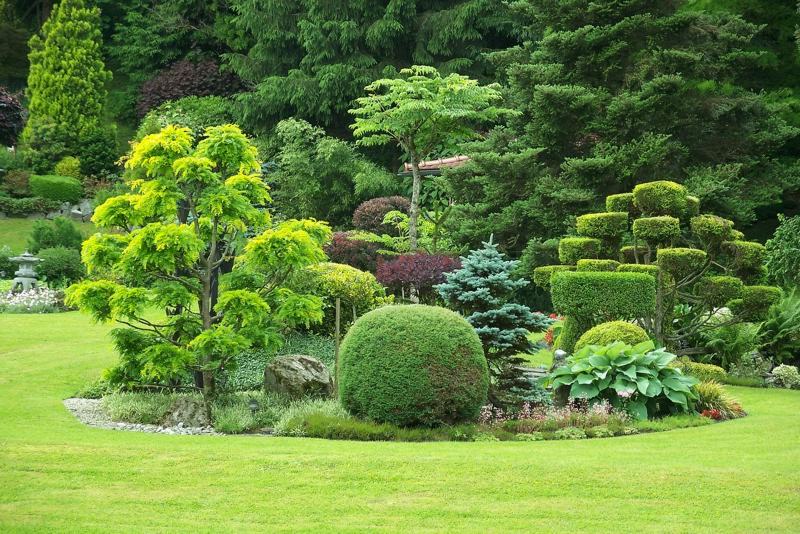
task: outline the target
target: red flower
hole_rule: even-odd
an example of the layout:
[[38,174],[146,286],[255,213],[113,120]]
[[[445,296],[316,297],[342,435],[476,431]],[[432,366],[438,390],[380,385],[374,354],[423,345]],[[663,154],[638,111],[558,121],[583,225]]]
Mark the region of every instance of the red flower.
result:
[[549,346],[552,346],[554,341],[554,333],[552,329],[548,329],[545,333],[543,339],[545,343]]

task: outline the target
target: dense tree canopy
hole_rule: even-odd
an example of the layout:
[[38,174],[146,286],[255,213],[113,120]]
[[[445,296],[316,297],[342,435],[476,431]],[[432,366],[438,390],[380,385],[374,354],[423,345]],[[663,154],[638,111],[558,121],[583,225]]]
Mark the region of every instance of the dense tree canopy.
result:
[[396,191],[398,186],[393,176],[358,153],[350,143],[325,135],[323,130],[299,119],[287,119],[277,124],[275,131],[275,142],[277,150],[272,159],[274,168],[267,177],[273,188],[273,195],[282,215],[290,217],[311,217],[327,221],[335,225],[349,224],[351,216],[360,201],[378,196],[386,192]]
[[487,74],[489,70],[482,52],[503,48],[511,43],[512,24],[505,3],[498,0],[394,0],[387,2],[304,0],[298,2],[242,0],[231,0],[238,46],[227,59],[235,72],[252,85],[253,91],[242,96],[247,125],[265,127],[282,118],[293,115],[324,126],[341,135],[347,135],[347,110],[366,85],[379,78],[394,75],[400,68],[415,64],[438,66],[445,74],[453,72],[475,75]]
[[623,3],[534,1],[515,4],[518,17],[527,21],[528,34],[543,36],[537,40],[492,56],[503,68],[509,105],[522,113],[507,127],[495,129],[486,141],[467,148],[474,162],[451,173],[453,183],[463,206],[461,238],[475,243],[492,231],[498,232],[507,246],[522,248],[530,235],[555,236],[567,228],[573,216],[598,206],[605,194],[626,191],[639,182],[665,178],[682,182],[712,210],[741,223],[752,223],[759,208],[780,203],[784,194],[797,190],[800,184],[797,160],[785,149],[800,131],[787,122],[779,105],[766,95],[743,87],[739,78],[764,56],[750,45],[760,28],[734,15],[678,11],[679,1],[637,0]]

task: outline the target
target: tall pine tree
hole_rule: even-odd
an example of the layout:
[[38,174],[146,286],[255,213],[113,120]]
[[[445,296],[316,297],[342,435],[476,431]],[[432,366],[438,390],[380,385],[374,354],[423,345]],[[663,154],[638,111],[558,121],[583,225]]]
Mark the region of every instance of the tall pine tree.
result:
[[281,118],[295,116],[323,126],[334,134],[347,137],[347,110],[367,85],[379,78],[394,76],[400,68],[416,64],[436,66],[445,74],[456,72],[480,78],[489,72],[489,66],[483,59],[483,52],[506,48],[512,41],[513,26],[505,2],[497,0],[392,0],[385,2],[354,0],[301,0],[297,2],[278,0],[230,0],[231,7],[236,13],[236,53],[227,56],[229,64],[240,77],[252,85],[253,91],[242,95],[246,123],[252,129],[265,129]]
[[481,340],[492,377],[490,397],[495,405],[512,405],[519,401],[534,401],[540,399],[530,398],[532,388],[520,365],[526,362],[518,354],[532,351],[533,345],[527,336],[531,332],[543,332],[552,322],[548,317],[538,312],[532,312],[527,306],[513,302],[513,293],[529,284],[528,280],[514,276],[514,272],[519,262],[506,259],[491,240],[462,259],[462,267],[458,270],[444,274],[446,282],[435,287],[440,295],[451,308],[460,312],[475,329]]
[[679,11],[680,2],[672,0],[631,0],[623,2],[532,0],[515,4],[520,20],[527,20],[526,35],[538,37],[525,45],[492,56],[502,68],[510,105],[523,113],[504,127],[495,129],[486,140],[467,149],[474,162],[451,172],[452,182],[462,206],[461,238],[473,243],[493,229],[506,246],[520,250],[532,235],[551,237],[564,232],[576,215],[598,208],[607,194],[629,191],[637,183],[664,178],[684,183],[711,210],[745,224],[753,222],[758,209],[781,202],[783,195],[800,187],[800,172],[796,157],[783,150],[799,131],[786,122],[767,95],[742,87],[739,77],[763,56],[750,45],[760,28],[734,15]]

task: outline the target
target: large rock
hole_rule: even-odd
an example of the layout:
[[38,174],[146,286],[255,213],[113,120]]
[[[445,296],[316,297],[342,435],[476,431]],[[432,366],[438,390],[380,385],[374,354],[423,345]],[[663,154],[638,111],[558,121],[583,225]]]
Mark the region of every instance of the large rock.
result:
[[167,426],[178,426],[178,424],[189,427],[204,427],[210,425],[202,398],[191,396],[179,396],[172,404],[162,423]]
[[322,397],[331,396],[333,389],[333,383],[331,375],[325,365],[319,360],[310,356],[299,354],[281,356],[275,359],[266,367],[264,377],[264,386],[266,390],[285,395],[291,398],[298,398],[307,396]]

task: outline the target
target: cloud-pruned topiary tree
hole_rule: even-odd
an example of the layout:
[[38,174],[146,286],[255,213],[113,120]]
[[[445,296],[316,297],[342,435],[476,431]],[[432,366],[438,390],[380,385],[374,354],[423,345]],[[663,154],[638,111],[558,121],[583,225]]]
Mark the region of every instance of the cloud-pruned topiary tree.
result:
[[[194,373],[195,383],[207,401],[215,395],[214,375],[228,366],[237,353],[250,347],[274,347],[280,340],[278,334],[281,328],[322,320],[321,301],[318,297],[292,292],[284,283],[294,271],[324,260],[323,244],[331,237],[327,224],[308,220],[290,220],[274,225],[264,207],[272,201],[261,177],[257,150],[235,125],[207,128],[205,137],[195,145],[190,129],[169,126],[136,144],[127,162],[131,192],[111,198],[97,208],[92,221],[109,232],[92,235],[83,245],[82,257],[93,279],[71,286],[66,300],[103,322],[115,321],[128,327],[112,331],[122,362],[110,371],[109,378],[116,383],[175,385]],[[153,307],[167,313],[154,318]]]
[[[782,296],[779,288],[762,285],[766,276],[764,245],[743,240],[743,234],[735,229],[732,221],[710,214],[700,214],[700,201],[688,194],[685,186],[669,181],[656,181],[637,185],[631,193],[615,194],[606,198],[607,212],[578,216],[576,223],[578,236],[561,239],[559,246],[559,259],[565,265],[537,267],[533,280],[542,287],[550,289],[555,308],[567,317],[558,345],[570,352],[581,334],[599,322],[621,319],[637,321],[659,343],[681,354],[702,353],[706,348],[692,346],[694,340],[704,331],[739,322],[762,320],[771,305]],[[729,308],[730,314],[719,314],[722,307]]]
[[504,405],[514,389],[521,390],[525,388],[524,374],[519,366],[526,361],[518,354],[532,351],[533,345],[528,338],[529,332],[541,332],[551,325],[552,320],[543,314],[531,311],[527,306],[512,301],[514,293],[529,284],[528,280],[516,277],[514,272],[519,261],[506,259],[491,240],[483,244],[483,248],[473,251],[467,256],[461,258],[462,268],[444,275],[446,282],[435,286],[440,295],[451,308],[460,312],[475,329],[481,340],[493,380],[490,395],[493,403]]

